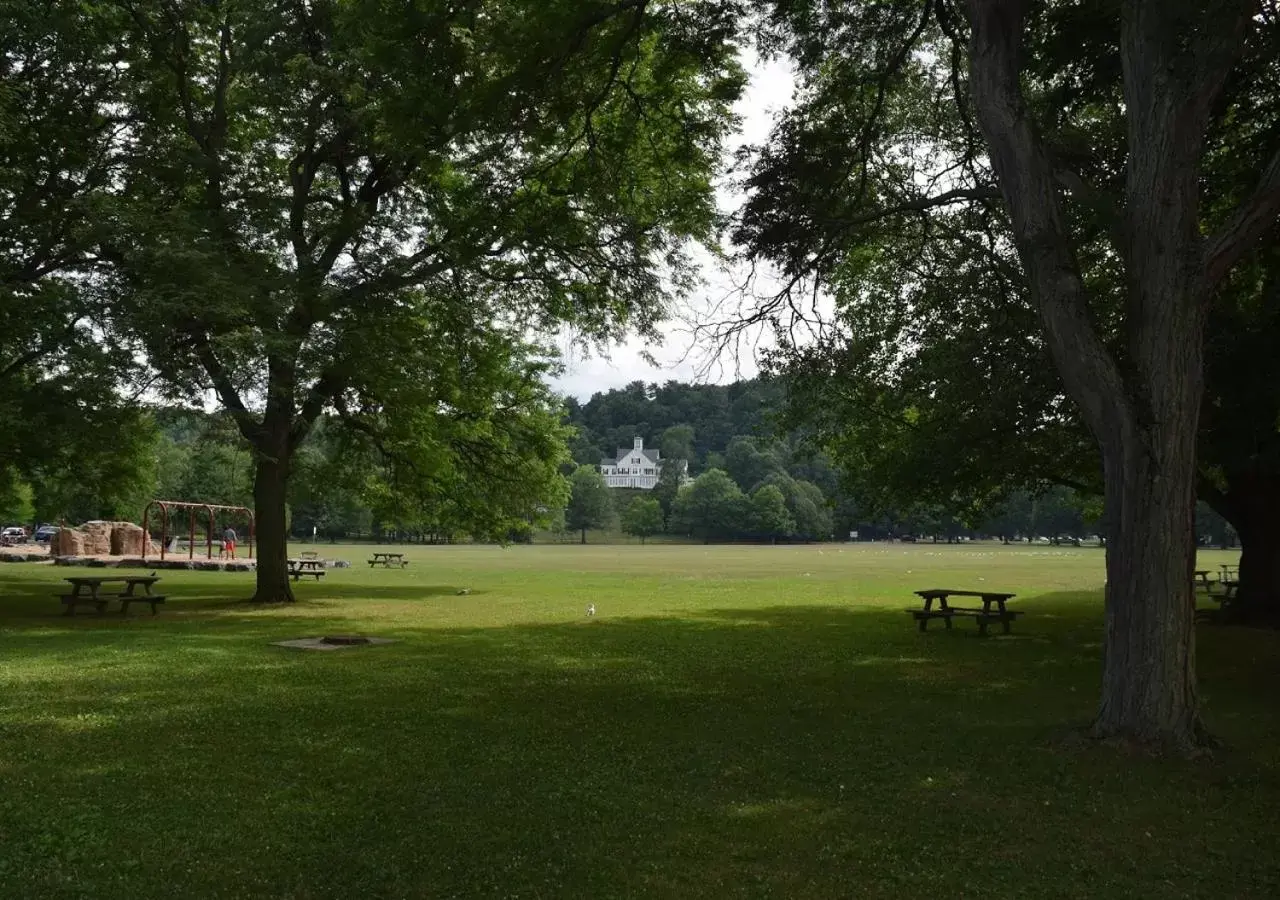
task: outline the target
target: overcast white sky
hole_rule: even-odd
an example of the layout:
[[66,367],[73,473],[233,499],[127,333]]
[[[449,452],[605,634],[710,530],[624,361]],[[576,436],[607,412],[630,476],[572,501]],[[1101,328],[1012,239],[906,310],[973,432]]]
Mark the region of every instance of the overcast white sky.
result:
[[[655,367],[643,358],[644,343],[636,338],[610,350],[607,358],[596,356],[586,358],[572,350],[567,338],[563,343],[565,371],[563,375],[552,380],[553,386],[562,393],[586,400],[595,392],[616,388],[637,380],[662,383],[668,380],[726,382],[755,375],[757,370],[753,359],[723,360],[707,369],[707,357],[675,321],[663,326],[664,343],[647,348],[659,365]],[[749,84],[736,109],[741,119],[741,130],[728,148],[728,159],[742,144],[761,144],[768,135],[775,113],[787,106],[792,96],[793,80],[789,64],[784,60],[763,62],[748,52],[743,56],[750,72]],[[704,308],[734,290],[735,279],[731,273],[725,273],[708,257],[702,268],[704,285],[691,300],[693,307]],[[727,212],[736,210],[743,198],[724,183],[716,194],[722,209]]]

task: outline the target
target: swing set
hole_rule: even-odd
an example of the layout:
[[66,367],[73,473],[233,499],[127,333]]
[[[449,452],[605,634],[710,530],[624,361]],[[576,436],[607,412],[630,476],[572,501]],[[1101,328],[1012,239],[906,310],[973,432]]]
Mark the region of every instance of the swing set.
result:
[[150,542],[149,526],[152,509],[158,507],[160,515],[160,560],[165,560],[169,541],[170,510],[188,510],[188,559],[194,559],[197,514],[203,511],[207,516],[206,542],[207,558],[213,560],[212,548],[214,539],[216,514],[242,514],[248,520],[248,558],[253,558],[254,520],[252,511],[245,507],[163,500],[152,500],[144,510],[142,526],[144,536],[142,557],[146,560]]

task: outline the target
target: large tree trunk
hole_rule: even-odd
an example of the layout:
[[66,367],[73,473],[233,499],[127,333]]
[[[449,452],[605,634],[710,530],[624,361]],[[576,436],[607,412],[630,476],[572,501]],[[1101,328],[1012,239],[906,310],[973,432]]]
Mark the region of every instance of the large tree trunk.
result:
[[1280,520],[1276,520],[1276,510],[1280,508],[1280,481],[1250,473],[1231,473],[1232,480],[1227,492],[1219,498],[1224,502],[1211,504],[1235,528],[1241,543],[1239,585],[1234,604],[1228,606],[1229,620],[1247,624],[1272,624],[1280,622]]
[[286,493],[289,470],[289,459],[273,459],[260,454],[256,469],[254,492],[258,544],[257,583],[253,601],[263,603],[291,602],[295,599],[291,588],[287,562],[288,540],[286,517]]
[[[1112,524],[1106,552],[1107,584],[1105,608],[1104,661],[1101,702],[1093,728],[1094,736],[1130,740],[1184,751],[1196,745],[1200,731],[1196,693],[1194,627],[1194,448],[1189,441],[1148,429],[1134,430],[1131,441],[1117,440],[1104,445],[1107,504]],[[1167,440],[1160,455],[1148,452]]]
[[1241,539],[1241,551],[1238,590],[1234,607],[1230,610],[1233,617],[1246,624],[1280,624],[1280,523],[1267,521],[1238,532]]
[[[1249,234],[1256,233],[1251,210],[1211,244],[1208,264],[1200,227],[1198,167],[1210,112],[1238,49],[1246,18],[1243,6],[1218,16],[1192,4],[1174,4],[1190,30],[1172,26],[1167,5],[1153,0],[1129,0],[1121,6],[1120,46],[1128,148],[1124,203],[1117,205],[1116,248],[1126,274],[1126,305],[1118,330],[1127,347],[1118,355],[1108,333],[1099,330],[1063,201],[1063,175],[1071,192],[1077,183],[1050,153],[1022,93],[1024,17],[1031,7],[1017,0],[969,0],[971,79],[975,108],[1009,212],[1019,257],[1029,277],[1048,345],[1065,386],[1103,450],[1109,526],[1103,692],[1094,734],[1186,749],[1197,741],[1192,582],[1196,436],[1203,388],[1203,329],[1210,293]],[[1194,48],[1195,72],[1186,44]]]

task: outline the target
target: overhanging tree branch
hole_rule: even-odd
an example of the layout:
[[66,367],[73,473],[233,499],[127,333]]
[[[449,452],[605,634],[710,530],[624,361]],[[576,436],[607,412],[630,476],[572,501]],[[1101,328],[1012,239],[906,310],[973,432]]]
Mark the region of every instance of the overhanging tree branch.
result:
[[200,336],[195,346],[195,350],[202,367],[211,380],[220,400],[225,406],[246,439],[252,441],[259,428],[259,424],[247,408],[231,380],[230,376],[216,354],[207,336]]
[[1197,475],[1197,497],[1204,502],[1217,513],[1229,521],[1237,520],[1237,512],[1227,496],[1202,469]]
[[975,201],[996,200],[1001,196],[999,191],[990,187],[976,187],[955,189],[933,196],[922,197],[872,211],[840,221],[836,224],[845,230],[865,224],[869,224],[897,215],[927,211],[947,206]]
[[1079,404],[1091,429],[1099,439],[1108,439],[1129,421],[1125,385],[1118,365],[1091,322],[1085,289],[1078,265],[1070,250],[1070,237],[1056,189],[1054,168],[1034,127],[1021,92],[1018,61],[1024,12],[1020,0],[967,0],[971,26],[971,74],[977,117],[991,151],[991,159],[1007,204],[1015,238],[1029,275],[1050,349],[1074,398]]
[[326,370],[312,385],[291,430],[291,442],[296,444],[305,439],[326,405],[333,402],[348,380],[341,372],[339,366],[335,365]]
[[1208,242],[1206,248],[1206,276],[1210,290],[1217,285],[1254,244],[1280,221],[1280,150],[1277,150],[1264,171],[1253,194],[1241,203],[1229,220]]

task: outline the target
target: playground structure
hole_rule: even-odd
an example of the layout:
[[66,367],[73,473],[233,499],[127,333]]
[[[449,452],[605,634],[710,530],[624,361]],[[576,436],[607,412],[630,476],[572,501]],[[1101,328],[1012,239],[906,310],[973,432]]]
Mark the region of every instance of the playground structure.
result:
[[152,508],[158,506],[161,518],[160,559],[165,560],[168,547],[170,518],[169,509],[189,509],[188,558],[194,559],[195,536],[198,511],[204,511],[207,515],[206,542],[208,559],[213,560],[212,548],[214,539],[216,513],[236,513],[245,515],[248,522],[247,546],[248,558],[253,559],[254,519],[252,511],[242,506],[230,506],[166,500],[152,500],[144,510],[142,526],[144,536],[143,545],[143,559],[147,558],[150,532],[149,527]]

